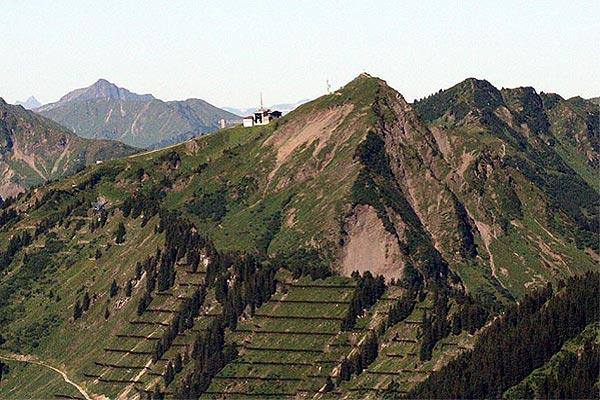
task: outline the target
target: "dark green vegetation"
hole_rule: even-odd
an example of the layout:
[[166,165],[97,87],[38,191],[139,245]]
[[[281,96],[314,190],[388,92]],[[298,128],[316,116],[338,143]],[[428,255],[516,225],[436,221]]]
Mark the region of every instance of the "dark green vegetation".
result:
[[64,96],[59,102],[43,106],[35,111],[69,128],[79,136],[87,138],[117,140],[132,146],[143,148],[162,148],[219,129],[219,120],[224,119],[229,122],[240,121],[239,117],[199,99],[190,99],[183,101],[173,101],[165,102],[148,95],[137,95],[104,80],[100,80],[89,87],[76,90]]
[[[429,378],[408,394],[408,398],[500,398],[506,390],[517,384],[535,369],[541,367],[569,341],[584,331],[586,327],[598,323],[600,319],[600,274],[589,273],[583,276],[568,279],[566,283],[560,282],[556,294],[550,284],[545,288],[525,297],[521,304],[509,307],[504,315],[481,334],[472,350],[458,357],[441,370],[433,373]],[[538,386],[536,396],[556,398],[594,398],[598,395],[599,355],[598,344],[593,339],[585,342],[584,353],[578,356],[570,354],[559,362],[558,376],[551,374]],[[527,383],[519,394],[512,392],[519,397],[533,397],[531,386]],[[567,369],[573,378],[566,376]]]
[[[502,313],[517,329],[543,316],[541,300],[521,314],[511,307],[516,300],[529,305],[531,290],[541,290],[548,310],[555,298],[588,290],[572,283],[559,287],[559,280],[597,269],[598,253],[589,237],[597,232],[594,209],[599,190],[594,185],[597,126],[590,122],[588,102],[536,94],[530,90],[498,91],[486,83],[470,80],[415,104],[416,111],[382,81],[363,74],[339,91],[310,102],[270,125],[248,129],[234,127],[172,147],[103,163],[5,202],[0,208],[0,325],[1,351],[31,354],[62,369],[89,393],[126,398],[332,397],[363,398],[397,397],[422,390],[417,385],[457,357],[482,344],[477,340],[497,328],[484,325]],[[564,335],[554,335],[552,330],[526,332],[554,340],[542,356],[501,384],[490,396],[503,395],[508,390],[546,393],[572,393],[573,385],[561,389],[551,382],[564,365],[572,365],[583,383],[592,358],[560,356],[561,351],[586,344],[586,319]],[[22,377],[10,372],[0,386],[0,397],[50,397],[59,393],[42,386],[22,393]],[[551,188],[569,181],[571,197],[583,196],[587,201],[572,200]],[[540,384],[539,371],[547,371],[549,392]],[[559,289],[547,294],[548,283]],[[527,347],[515,358],[526,357]]]
[[133,153],[137,150],[120,143],[103,140],[88,140],[77,137],[61,126],[19,106],[8,105],[0,97],[0,198],[6,198],[17,194],[32,186],[71,175],[96,161],[125,156]]

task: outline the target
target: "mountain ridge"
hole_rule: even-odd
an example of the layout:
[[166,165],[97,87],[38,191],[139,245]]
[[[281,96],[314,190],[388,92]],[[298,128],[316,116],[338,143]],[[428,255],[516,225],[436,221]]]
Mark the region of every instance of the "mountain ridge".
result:
[[90,86],[74,90],[64,95],[56,102],[47,104],[37,108],[36,111],[42,113],[69,103],[95,99],[101,98],[102,99],[133,101],[146,101],[155,99],[154,95],[148,94],[141,95],[132,92],[127,89],[118,86],[102,78],[100,78]]
[[589,139],[597,134],[591,107],[520,89],[503,93],[490,84],[469,80],[412,105],[384,81],[363,73],[338,91],[313,100],[266,126],[229,128],[170,147],[106,162],[26,193],[1,209],[0,228],[0,253],[5,275],[0,276],[0,323],[7,350],[38,354],[41,359],[55,359],[92,394],[127,398],[134,390],[182,398],[242,396],[294,396],[304,394],[375,398],[390,389],[393,396],[406,395],[428,376],[473,347],[483,327],[514,302],[528,305],[530,290],[551,291],[559,279],[597,269],[598,254],[594,208],[598,202],[598,191],[584,179],[596,151]]
[[116,156],[122,156],[131,154],[137,150],[116,142],[100,141],[92,141],[77,137],[60,125],[20,106],[13,106],[8,104],[0,97],[0,167],[3,173],[0,182],[0,197],[4,198],[18,194],[33,185],[37,185],[53,179],[70,175],[87,165]]
[[27,100],[23,101],[16,100],[15,105],[20,105],[27,109],[31,110],[39,107],[43,105],[33,96],[30,96]]
[[225,119],[228,123],[238,122],[240,118],[216,107],[201,99],[190,99],[183,101],[162,101],[149,94],[139,95],[117,86],[105,80],[101,79],[89,87],[74,90],[61,98],[58,102],[40,107],[35,111],[71,129],[79,136],[87,138],[117,140],[132,146],[143,148],[155,148],[174,144],[219,129],[221,119]]

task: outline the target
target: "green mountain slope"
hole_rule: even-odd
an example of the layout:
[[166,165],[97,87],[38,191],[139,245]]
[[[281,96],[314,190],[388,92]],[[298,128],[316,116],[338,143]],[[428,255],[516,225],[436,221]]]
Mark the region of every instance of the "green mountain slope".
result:
[[[539,107],[530,112],[521,93],[503,93],[484,81],[469,80],[412,106],[382,80],[363,74],[338,91],[307,103],[268,126],[226,129],[172,147],[105,162],[21,196],[0,210],[0,315],[1,351],[31,354],[62,369],[89,393],[124,398],[152,395],[156,389],[170,397],[242,397],[335,395],[377,398],[385,392],[401,395],[471,347],[487,320],[529,291],[568,276],[597,269],[598,251],[592,239],[597,232],[594,210],[599,191],[587,183],[581,168],[596,168],[588,163],[586,141],[559,140],[552,127],[537,122]],[[589,137],[576,126],[568,137]],[[560,195],[566,184],[572,196]],[[517,113],[524,122],[514,123]],[[10,387],[20,384],[15,376]]]
[[[599,151],[594,142],[600,134],[597,123],[598,110],[585,103],[577,111],[570,101],[565,101],[556,95],[537,95],[532,88],[497,90],[487,82],[469,79],[447,90],[416,103],[414,107],[434,132],[438,134],[447,148],[444,156],[461,171],[472,187],[463,194],[470,193],[471,199],[465,198],[466,208],[471,216],[474,203],[488,204],[481,210],[489,215],[492,202],[499,211],[488,229],[479,223],[480,233],[487,230],[490,234],[483,234],[483,246],[490,257],[490,264],[500,263],[498,279],[509,278],[513,283],[528,276],[529,282],[520,281],[528,286],[538,278],[536,271],[558,270],[572,255],[565,258],[552,256],[546,250],[547,244],[574,240],[578,248],[592,247],[597,255],[597,236],[598,184],[597,180]],[[558,239],[554,233],[562,230],[564,239]],[[512,254],[505,251],[507,247],[514,248]],[[569,233],[563,228],[570,225]]]
[[77,135],[85,138],[118,140],[129,145],[144,148],[152,148],[165,147],[219,129],[219,120],[224,119],[230,122],[240,121],[239,117],[216,107],[200,99],[164,102],[149,95],[137,95],[104,80],[100,80],[89,87],[76,90],[64,96],[59,102],[43,106],[35,111],[73,130]]
[[134,153],[135,149],[117,142],[88,140],[77,137],[61,126],[32,112],[25,110],[21,107],[8,105],[0,98],[0,172],[0,197],[5,198],[15,195],[32,186],[73,174],[88,165],[93,164],[98,161],[128,155]]
[[521,382],[504,393],[504,398],[527,398],[531,397],[540,398],[545,397],[558,398],[595,397],[600,389],[599,373],[600,363],[600,346],[599,323],[589,325],[579,334],[574,338],[566,342],[558,352],[547,362],[541,367],[535,370]]
[[[510,398],[596,398],[598,392],[599,354],[597,342],[597,328],[600,317],[600,274],[589,273],[584,276],[567,279],[554,294],[552,285],[527,297],[523,303],[510,307],[503,316],[493,321],[480,335],[472,351],[466,352],[435,373],[409,393],[409,398],[499,398],[503,396]],[[534,395],[532,386],[532,372],[538,384]],[[537,369],[544,366],[546,374]]]

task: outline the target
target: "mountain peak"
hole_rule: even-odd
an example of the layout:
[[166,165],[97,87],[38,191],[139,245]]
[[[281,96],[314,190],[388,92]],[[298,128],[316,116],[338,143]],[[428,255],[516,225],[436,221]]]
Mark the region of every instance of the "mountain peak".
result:
[[34,96],[30,96],[27,100],[23,101],[19,101],[19,100],[15,102],[16,105],[20,105],[24,107],[26,109],[34,109],[39,107],[42,105]]
[[359,104],[368,104],[372,103],[377,92],[381,90],[389,87],[386,81],[377,77],[372,76],[364,71],[344,86],[334,92],[334,95],[341,96],[343,100]]
[[87,87],[74,90],[63,96],[58,102],[45,105],[38,110],[41,111],[47,111],[63,105],[69,103],[79,102],[94,99],[108,99],[115,100],[138,101],[148,101],[156,98],[150,94],[137,94],[108,81],[107,79],[100,78],[93,84]]
[[97,98],[102,98],[118,100],[137,101],[147,101],[155,98],[150,94],[142,94],[142,95],[134,93],[125,88],[119,87],[115,84],[110,82],[106,79],[100,78],[92,85],[86,88],[76,90],[65,95],[61,100],[66,99],[69,101],[79,101]]
[[448,89],[442,90],[414,103],[415,108],[421,117],[430,122],[445,115],[452,116],[453,120],[458,122],[468,115],[469,111],[476,110],[478,114],[485,110],[490,111],[503,104],[503,100],[501,92],[488,81],[474,78],[468,78],[463,81],[455,85]]

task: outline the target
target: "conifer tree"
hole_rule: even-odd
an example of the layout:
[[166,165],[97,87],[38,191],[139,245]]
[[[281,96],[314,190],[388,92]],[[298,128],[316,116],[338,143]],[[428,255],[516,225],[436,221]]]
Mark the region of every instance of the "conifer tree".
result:
[[326,380],[326,382],[324,390],[327,393],[331,392],[334,388],[334,385],[332,380],[330,376],[328,376]]
[[82,310],[81,305],[79,299],[75,301],[73,315],[74,320],[75,320],[79,319],[82,315]]
[[141,278],[143,270],[143,267],[141,263],[139,262],[137,262],[136,265],[136,270],[135,279],[138,280]]
[[342,361],[340,366],[339,379],[342,381],[349,381],[351,377],[352,371],[352,366],[350,362],[347,358],[344,357]]
[[177,353],[174,363],[174,369],[175,373],[179,373],[183,369],[183,365],[182,358],[180,353]]
[[115,243],[119,244],[124,243],[125,240],[124,237],[126,233],[126,230],[124,225],[123,222],[120,222],[115,233]]
[[88,292],[86,291],[84,295],[82,303],[82,307],[83,311],[87,311],[89,309],[90,305],[90,297]]
[[174,370],[172,363],[169,361],[166,367],[164,378],[164,382],[165,386],[166,387],[173,381],[175,373]]
[[110,296],[111,298],[117,295],[118,294],[119,288],[116,282],[117,281],[113,279],[110,289]]
[[0,383],[1,383],[3,375],[7,375],[8,374],[10,369],[8,364],[4,363],[0,361]]

